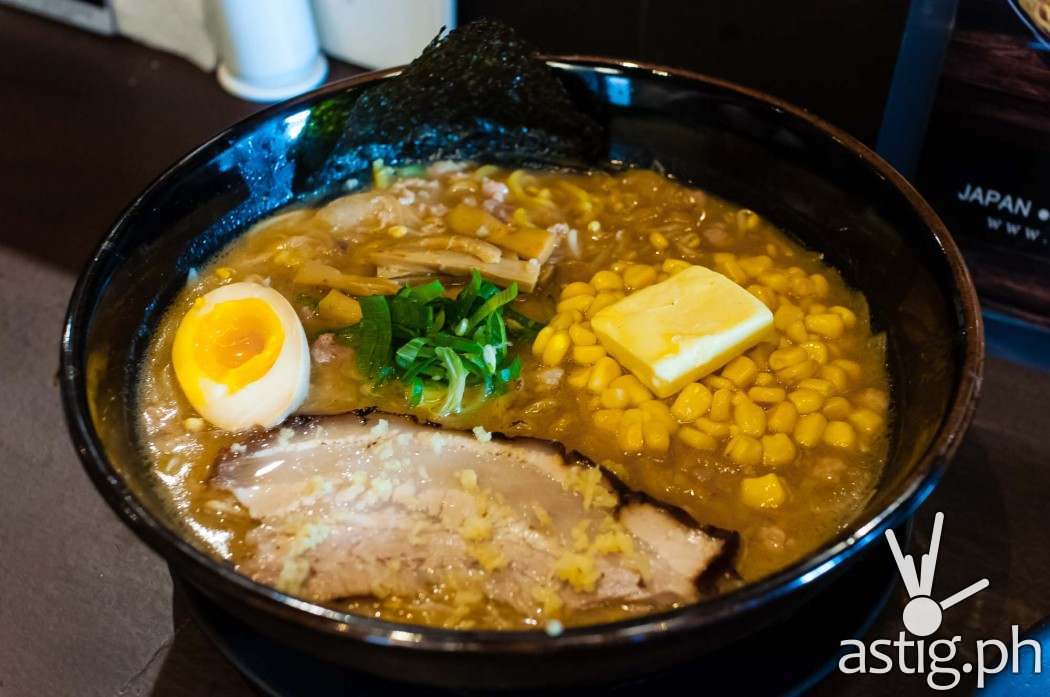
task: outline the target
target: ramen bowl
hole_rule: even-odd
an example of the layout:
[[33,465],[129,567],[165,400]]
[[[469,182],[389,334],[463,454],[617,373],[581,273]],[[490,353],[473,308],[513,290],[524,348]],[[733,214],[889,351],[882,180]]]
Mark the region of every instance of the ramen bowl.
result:
[[933,211],[899,174],[856,140],[798,108],[746,88],[685,71],[598,58],[550,56],[548,64],[572,91],[591,100],[609,135],[608,162],[661,168],[679,179],[754,210],[816,251],[868,298],[874,330],[886,333],[893,411],[888,461],[875,492],[856,518],[831,539],[794,564],[743,587],[676,610],[605,624],[570,628],[555,636],[543,632],[452,630],[393,623],[315,605],[257,583],[203,551],[154,485],[137,434],[136,377],[154,327],[189,275],[246,228],[281,207],[324,193],[297,189],[295,146],[310,113],[339,98],[344,100],[397,74],[396,70],[371,73],[333,84],[250,117],[198,148],[167,170],[119,217],[82,274],[72,296],[62,342],[61,390],[70,432],[84,466],[102,496],[128,526],[167,561],[174,574],[260,632],[323,659],[385,677],[456,688],[507,689],[607,683],[658,670],[723,647],[791,614],[880,540],[884,531],[907,520],[939,481],[971,420],[981,380],[984,341],[975,291],[955,243]]

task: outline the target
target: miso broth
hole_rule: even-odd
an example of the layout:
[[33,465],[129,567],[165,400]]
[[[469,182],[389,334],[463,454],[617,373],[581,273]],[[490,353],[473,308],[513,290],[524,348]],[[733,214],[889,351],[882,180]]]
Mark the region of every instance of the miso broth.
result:
[[[503,169],[488,165],[441,163],[402,171],[379,167],[372,190],[348,195],[340,206],[286,210],[254,226],[187,283],[155,334],[142,373],[139,397],[143,414],[141,436],[161,486],[202,546],[238,567],[254,553],[245,536],[256,524],[229,492],[211,485],[217,455],[249,437],[210,426],[189,404],[171,366],[176,329],[197,298],[226,284],[250,280],[276,290],[295,307],[311,348],[309,393],[297,414],[335,414],[366,407],[418,416],[454,427],[554,440],[602,465],[629,486],[685,511],[698,522],[737,532],[741,543],[732,565],[743,584],[783,568],[834,536],[861,510],[873,492],[887,454],[889,394],[884,337],[872,332],[866,300],[813,250],[806,250],[760,215],[649,170],[578,173]],[[368,281],[367,292],[386,293],[439,278],[453,297],[469,280],[459,269],[386,261],[385,251],[439,256],[449,251],[483,254],[502,240],[510,274],[536,274],[534,289],[520,292],[508,308],[543,325],[511,345],[508,357],[520,357],[520,372],[501,394],[468,387],[457,412],[440,414],[445,395],[441,385],[427,384],[420,395],[399,380],[364,375],[353,347],[340,340],[341,323],[333,319],[324,269]],[[667,398],[658,398],[603,348],[589,322],[597,312],[694,264],[712,269],[748,291],[773,312],[773,328],[766,339]],[[437,591],[429,598],[353,598],[334,602],[337,607],[402,621],[444,624],[452,614]],[[538,265],[508,250],[510,236],[523,230],[549,231],[554,250]],[[513,627],[531,624],[490,607],[453,626]],[[607,607],[575,622],[613,619],[624,613]],[[513,244],[542,245],[545,238],[523,236]],[[341,296],[365,297],[346,289]]]

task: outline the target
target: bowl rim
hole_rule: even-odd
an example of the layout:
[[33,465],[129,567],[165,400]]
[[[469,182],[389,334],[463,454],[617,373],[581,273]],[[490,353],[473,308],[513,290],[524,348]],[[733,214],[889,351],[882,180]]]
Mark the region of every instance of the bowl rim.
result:
[[131,216],[151,196],[198,156],[266,118],[324,96],[395,76],[403,67],[372,71],[329,83],[296,98],[267,107],[233,124],[168,167],[129,204],[109,229],[78,278],[69,303],[61,340],[59,380],[67,426],[80,460],[101,495],[127,526],[174,567],[196,567],[225,585],[224,592],[236,592],[240,600],[293,623],[337,637],[380,645],[439,652],[490,652],[532,654],[636,642],[695,630],[765,606],[828,574],[889,527],[913,513],[938,483],[973,417],[982,381],[984,358],[983,326],[975,289],[958,247],[938,216],[906,179],[859,140],[802,108],[757,90],[696,72],[644,62],[589,55],[541,55],[553,67],[610,71],[616,74],[678,79],[731,92],[783,113],[826,135],[899,192],[938,244],[952,274],[955,296],[947,299],[961,315],[964,355],[959,379],[938,430],[910,476],[900,486],[894,499],[869,519],[858,520],[810,554],[787,567],[736,590],[672,610],[606,623],[570,628],[555,636],[539,630],[456,630],[390,622],[334,610],[281,593],[236,572],[232,566],[205,553],[154,517],[140,502],[106,456],[90,417],[83,363],[86,339],[97,296],[105,286],[104,270]]

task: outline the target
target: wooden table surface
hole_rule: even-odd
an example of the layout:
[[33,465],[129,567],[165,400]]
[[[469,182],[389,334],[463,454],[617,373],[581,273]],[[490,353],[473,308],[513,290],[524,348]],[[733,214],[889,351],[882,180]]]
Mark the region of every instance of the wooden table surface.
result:
[[[173,602],[166,568],[106,508],[82,473],[64,432],[54,379],[62,314],[77,271],[114,217],[151,179],[182,154],[226,126],[260,108],[225,95],[213,79],[182,60],[119,39],[101,38],[10,10],[0,9],[0,122],[6,127],[0,162],[0,364],[4,383],[0,444],[0,696],[13,697],[76,695],[249,695],[251,689]],[[993,357],[988,363],[983,402],[953,467],[916,518],[916,541],[925,551],[934,511],[944,511],[947,518],[934,596],[947,595],[986,575],[991,588],[947,612],[941,634],[963,636],[962,657],[972,661],[974,640],[1009,637],[1011,624],[1028,627],[1050,613],[1050,549],[1046,541],[1046,504],[1050,497],[1050,376]],[[815,695],[925,694],[923,678],[896,673],[882,676],[832,676],[812,690]],[[905,597],[899,591],[871,631],[871,637],[897,637]],[[349,75],[352,69],[336,64],[332,77]]]

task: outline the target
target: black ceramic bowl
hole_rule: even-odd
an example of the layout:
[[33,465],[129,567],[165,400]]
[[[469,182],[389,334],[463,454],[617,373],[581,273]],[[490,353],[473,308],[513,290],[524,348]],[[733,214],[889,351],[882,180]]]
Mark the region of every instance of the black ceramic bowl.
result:
[[82,275],[72,297],[62,344],[61,391],[71,434],[86,469],[104,498],[133,530],[167,560],[173,572],[262,632],[329,660],[395,679],[469,688],[530,687],[602,682],[653,671],[727,644],[789,613],[850,563],[867,545],[880,544],[883,530],[907,518],[936,485],[970,421],[981,379],[983,352],[981,322],[974,290],[955,244],[935,214],[902,177],[854,139],[797,108],[735,85],[682,71],[593,58],[564,57],[549,63],[576,90],[589,90],[600,104],[612,139],[608,159],[646,166],[658,164],[679,178],[758,211],[818,251],[869,299],[875,328],[887,334],[895,416],[889,461],[875,496],[848,529],[793,566],[735,592],[674,611],[611,624],[573,629],[555,638],[540,632],[450,631],[376,621],[310,604],[256,583],[194,547],[187,532],[150,484],[150,473],[136,436],[135,383],[138,365],[153,328],[191,269],[199,266],[254,221],[308,193],[293,190],[294,161],[288,158],[308,112],[341,94],[367,89],[395,72],[372,73],[333,85],[250,117],[182,159],[159,178],[119,218]]

